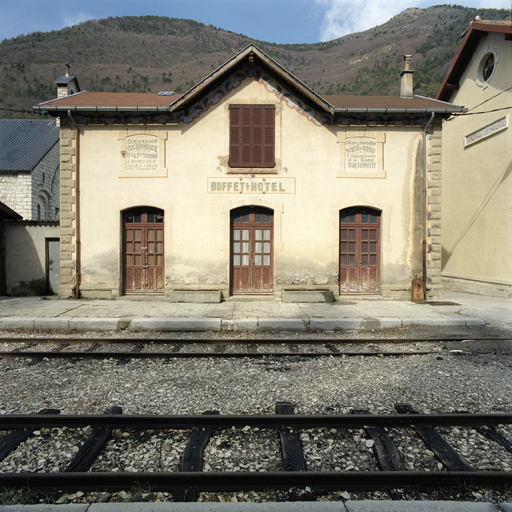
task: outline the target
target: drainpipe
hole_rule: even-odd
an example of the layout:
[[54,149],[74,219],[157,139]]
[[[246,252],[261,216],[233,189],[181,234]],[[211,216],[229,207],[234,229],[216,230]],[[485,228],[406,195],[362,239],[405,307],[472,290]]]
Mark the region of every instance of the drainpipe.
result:
[[424,286],[425,297],[426,299],[427,287],[427,215],[427,132],[435,117],[435,113],[433,111],[429,120],[425,126],[423,136],[423,219],[422,252],[423,271],[422,278]]
[[70,110],[68,110],[67,114],[69,118],[76,130],[75,167],[75,258],[76,262],[75,273],[75,298],[80,299],[80,274],[81,270],[80,261],[80,206],[79,199],[80,197],[79,190],[79,134],[80,136],[79,128],[72,115]]

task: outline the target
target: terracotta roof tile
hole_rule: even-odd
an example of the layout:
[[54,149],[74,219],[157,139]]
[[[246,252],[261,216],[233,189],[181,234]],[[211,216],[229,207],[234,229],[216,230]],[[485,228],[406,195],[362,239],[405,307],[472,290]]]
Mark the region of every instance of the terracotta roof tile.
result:
[[83,107],[165,107],[170,105],[180,97],[180,94],[166,95],[160,95],[157,93],[134,93],[112,92],[88,92],[84,92],[65,97],[66,98],[51,100],[39,105],[43,110],[48,107],[66,108]]
[[420,109],[454,108],[454,105],[448,104],[435,100],[418,96],[411,98],[402,98],[398,96],[360,96],[338,95],[322,96],[327,101],[337,109],[358,109],[362,110],[369,109]]

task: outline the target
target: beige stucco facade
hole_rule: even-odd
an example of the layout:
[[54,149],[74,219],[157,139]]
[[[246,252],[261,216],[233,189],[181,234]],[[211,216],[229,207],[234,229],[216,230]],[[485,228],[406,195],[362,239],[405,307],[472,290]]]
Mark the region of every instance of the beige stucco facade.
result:
[[[465,106],[468,110],[467,114],[445,121],[443,128],[443,231],[442,235],[443,255],[443,283],[451,289],[491,295],[511,296],[512,292],[512,138],[510,124],[512,120],[512,42],[510,38],[511,26],[508,22],[508,35],[504,32],[505,26],[488,26],[489,33],[479,32],[478,40],[470,46],[471,39],[467,39],[458,58],[468,56],[467,63],[458,77],[458,88],[449,95],[449,101]],[[491,55],[494,60],[494,66],[490,77],[483,79],[484,66]],[[478,24],[479,31],[485,30],[485,21]]]
[[41,222],[31,221],[18,222],[12,221],[5,224],[5,252],[8,257],[5,264],[6,276],[6,293],[10,296],[27,296],[53,294],[49,288],[49,259],[48,242],[52,241],[58,244],[59,236],[59,226],[58,221]]
[[[103,124],[89,122],[82,112],[61,116],[61,275],[60,296],[74,296],[78,286],[80,296],[112,298],[123,294],[123,254],[122,211],[142,206],[164,210],[165,296],[173,290],[220,290],[225,299],[231,295],[231,211],[242,206],[263,206],[273,211],[272,294],[279,299],[284,290],[329,290],[339,295],[340,211],[350,207],[366,207],[380,212],[379,279],[377,294],[385,298],[411,298],[411,280],[423,276],[422,238],[426,236],[427,299],[441,299],[441,117],[429,112],[409,117],[396,115],[389,120],[368,115],[352,122],[346,117],[326,116],[298,101],[292,87],[276,87],[281,77],[277,76],[275,84],[247,75],[239,83],[196,114],[193,105],[166,123],[141,122],[134,115],[127,124],[113,121],[105,114]],[[275,167],[268,169],[242,169],[229,167],[230,106],[235,105],[275,105]],[[370,148],[366,159],[352,156],[354,146]],[[132,152],[133,145],[150,148],[150,159]],[[423,204],[424,179],[426,185],[425,234]]]

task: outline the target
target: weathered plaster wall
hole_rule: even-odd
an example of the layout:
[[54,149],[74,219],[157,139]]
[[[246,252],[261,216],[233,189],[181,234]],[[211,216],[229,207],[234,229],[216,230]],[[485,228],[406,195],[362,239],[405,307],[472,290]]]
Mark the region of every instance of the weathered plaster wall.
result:
[[[82,126],[78,144],[80,219],[81,292],[83,296],[116,296],[122,293],[122,270],[121,211],[136,206],[150,206],[164,210],[166,291],[173,289],[219,289],[229,295],[230,210],[243,205],[261,205],[274,210],[274,288],[277,294],[284,289],[318,288],[338,291],[339,211],[350,206],[367,206],[381,210],[381,289],[385,297],[410,297],[410,280],[421,272],[421,198],[423,159],[423,130],[419,127],[374,127],[370,129],[383,144],[383,168],[379,173],[347,176],[340,172],[340,141],[359,133],[363,128],[319,125],[289,106],[262,84],[246,80],[234,91],[191,122],[165,126]],[[286,180],[287,192],[244,193],[212,193],[207,180],[234,179],[260,179],[266,175],[234,174],[226,167],[229,138],[229,103],[276,104],[276,173],[266,177]],[[77,134],[63,122],[61,144],[61,296],[73,295],[76,240],[75,190]],[[166,149],[156,172],[127,172],[125,162],[126,135],[149,132]],[[440,143],[436,126],[434,135],[427,138],[430,194],[429,203],[429,265],[434,269],[440,249],[433,223],[440,216],[440,195],[435,188],[440,174]],[[431,286],[440,286],[440,275],[433,272]]]
[[9,296],[22,296],[45,295],[47,283],[46,268],[46,238],[59,238],[59,224],[54,222],[45,224],[11,223],[6,223],[5,228],[6,258],[6,291]]
[[[460,81],[459,88],[453,95],[450,101],[467,107],[472,115],[461,116],[443,123],[443,202],[442,260],[443,282],[451,289],[469,292],[503,296],[512,296],[512,208],[512,146],[511,142],[512,104],[512,93],[510,89],[512,70],[512,44],[501,36],[483,38]],[[503,118],[508,119],[508,127],[465,147],[464,142],[465,137]],[[497,60],[494,73],[487,84],[478,83],[478,70],[481,60],[491,51],[495,52]]]

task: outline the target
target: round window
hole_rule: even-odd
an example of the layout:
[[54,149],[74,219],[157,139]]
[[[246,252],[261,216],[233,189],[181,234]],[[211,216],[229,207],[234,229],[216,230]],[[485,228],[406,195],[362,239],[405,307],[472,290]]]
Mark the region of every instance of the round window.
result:
[[488,81],[490,78],[493,72],[495,63],[495,59],[493,54],[489,54],[486,58],[483,66],[482,73],[484,81]]
[[497,60],[496,53],[492,50],[488,49],[490,50],[484,55],[480,61],[478,68],[477,75],[477,84],[480,86],[485,86],[489,82],[493,75],[496,67]]

